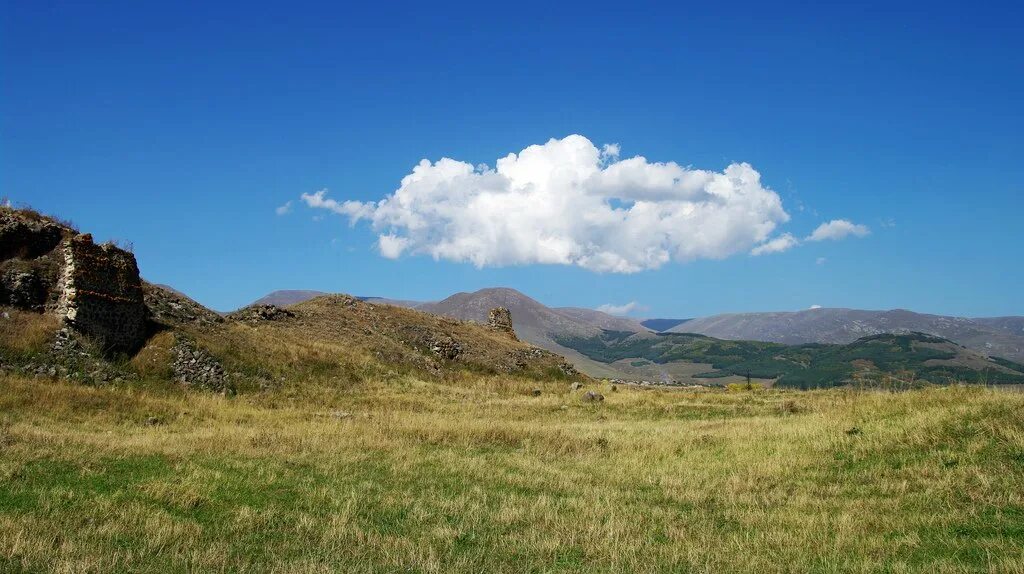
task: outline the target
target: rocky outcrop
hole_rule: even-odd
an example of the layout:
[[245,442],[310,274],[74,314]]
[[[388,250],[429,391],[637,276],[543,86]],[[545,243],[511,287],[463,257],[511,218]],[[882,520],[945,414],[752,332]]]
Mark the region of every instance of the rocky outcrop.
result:
[[134,351],[144,343],[146,335],[146,310],[138,267],[134,255],[111,244],[95,245],[90,234],[81,234],[67,239],[60,245],[65,264],[61,276],[61,292],[56,311],[66,322],[77,330],[94,338],[105,351]]
[[144,282],[143,287],[145,305],[152,320],[168,326],[183,324],[208,324],[221,323],[224,319],[219,315],[187,297],[162,286]]
[[487,327],[495,331],[501,332],[506,334],[512,338],[518,340],[514,330],[510,310],[504,307],[497,307],[490,310],[488,314]]
[[55,252],[63,237],[74,232],[31,211],[21,211],[0,207],[0,305],[9,305],[23,309],[41,312],[56,303],[58,278],[62,264]]
[[15,268],[11,268],[0,274],[0,304],[5,304],[20,308],[41,311],[45,308],[48,296],[48,291],[40,273],[29,270],[28,271]]
[[234,320],[255,323],[266,321],[273,321],[289,319],[296,317],[295,313],[286,309],[270,304],[259,304],[246,307],[232,313],[227,317]]
[[0,261],[11,259],[33,259],[48,254],[56,248],[70,229],[33,212],[15,210],[7,208],[0,211]]

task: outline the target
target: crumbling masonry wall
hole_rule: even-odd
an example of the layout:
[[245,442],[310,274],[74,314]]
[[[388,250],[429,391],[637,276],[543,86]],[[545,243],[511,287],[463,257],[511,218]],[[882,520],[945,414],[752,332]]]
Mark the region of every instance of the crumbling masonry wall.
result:
[[496,307],[489,311],[487,323],[487,327],[493,330],[507,334],[514,340],[518,340],[514,330],[510,310],[504,307]]
[[111,244],[95,245],[90,234],[72,236],[61,244],[65,266],[61,278],[61,292],[56,311],[63,319],[77,330],[95,338],[105,349],[113,351],[134,351],[144,344],[146,313],[140,276],[134,255]]

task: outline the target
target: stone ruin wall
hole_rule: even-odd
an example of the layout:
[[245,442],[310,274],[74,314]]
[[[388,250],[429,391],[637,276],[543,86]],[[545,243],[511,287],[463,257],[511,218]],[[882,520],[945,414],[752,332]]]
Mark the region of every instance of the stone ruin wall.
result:
[[146,311],[139,272],[134,255],[110,244],[96,245],[88,233],[65,240],[60,247],[63,254],[64,266],[60,281],[61,291],[56,312],[76,330],[96,338],[106,350],[132,351],[141,346],[145,339]]
[[504,307],[497,307],[490,310],[486,326],[493,330],[507,334],[513,339],[518,340],[514,330],[510,310]]

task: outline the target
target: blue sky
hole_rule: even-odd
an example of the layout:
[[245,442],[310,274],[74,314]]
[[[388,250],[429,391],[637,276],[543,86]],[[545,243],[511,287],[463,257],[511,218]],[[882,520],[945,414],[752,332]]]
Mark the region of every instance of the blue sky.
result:
[[[972,316],[1023,314],[1024,112],[1024,13],[1012,4],[801,6],[569,4],[348,6],[332,3],[241,4],[124,2],[97,6],[40,1],[9,3],[2,12],[0,36],[0,195],[70,219],[99,238],[131,240],[145,278],[172,285],[215,309],[232,309],[275,289],[311,289],[424,300],[495,285],[518,288],[548,304],[593,307],[637,301],[637,316],[686,317],[733,311],[804,309],[812,305],[911,310]],[[542,264],[498,256],[484,266],[405,251],[394,259],[381,256],[377,235],[393,232],[307,205],[299,197],[326,188],[335,201],[377,202],[397,191],[419,161],[447,158],[495,167],[497,158],[575,133],[596,145],[619,144],[622,160],[635,156],[720,173],[733,163],[749,163],[789,216],[763,240],[789,233],[802,243],[783,252],[751,257],[741,224],[734,254],[720,259],[699,256],[631,273],[599,272],[578,263]],[[803,241],[818,225],[837,218],[867,226],[871,234],[834,241]],[[451,220],[441,219],[418,241],[421,248],[450,231]],[[576,227],[572,239],[607,244],[607,235]],[[684,228],[674,247],[688,250],[692,236]],[[290,200],[289,214],[275,213]]]

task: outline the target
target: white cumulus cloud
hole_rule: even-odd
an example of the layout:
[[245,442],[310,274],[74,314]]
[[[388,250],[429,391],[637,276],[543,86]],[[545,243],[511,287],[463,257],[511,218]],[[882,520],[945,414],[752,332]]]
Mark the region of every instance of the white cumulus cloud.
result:
[[601,305],[595,310],[597,310],[610,315],[621,316],[627,315],[635,311],[639,311],[645,308],[635,301],[631,301],[622,305],[607,304]]
[[570,135],[499,158],[494,169],[444,157],[436,162],[422,160],[392,193],[377,201],[335,201],[323,190],[300,197],[307,205],[347,216],[352,224],[365,219],[378,234],[378,247],[383,256],[428,255],[436,259],[471,263],[479,267],[542,263],[580,266],[593,271],[627,273],[658,268],[671,261],[682,262],[705,258],[717,259],[744,252],[766,241],[775,228],[789,219],[778,194],[761,184],[760,174],[748,163],[733,163],[720,172],[695,169],[672,162],[652,162],[640,156],[619,160],[620,148],[616,143],[599,148],[582,135]]
[[853,223],[847,220],[842,219],[838,219],[821,224],[806,239],[810,241],[837,240],[845,238],[849,236],[862,237],[867,235],[871,232],[867,226]]
[[813,305],[812,305],[808,308],[811,310],[821,309],[823,307],[820,305],[815,304]]
[[799,240],[791,234],[786,233],[765,242],[753,248],[749,254],[756,256],[773,253],[783,252],[795,246],[799,245]]

